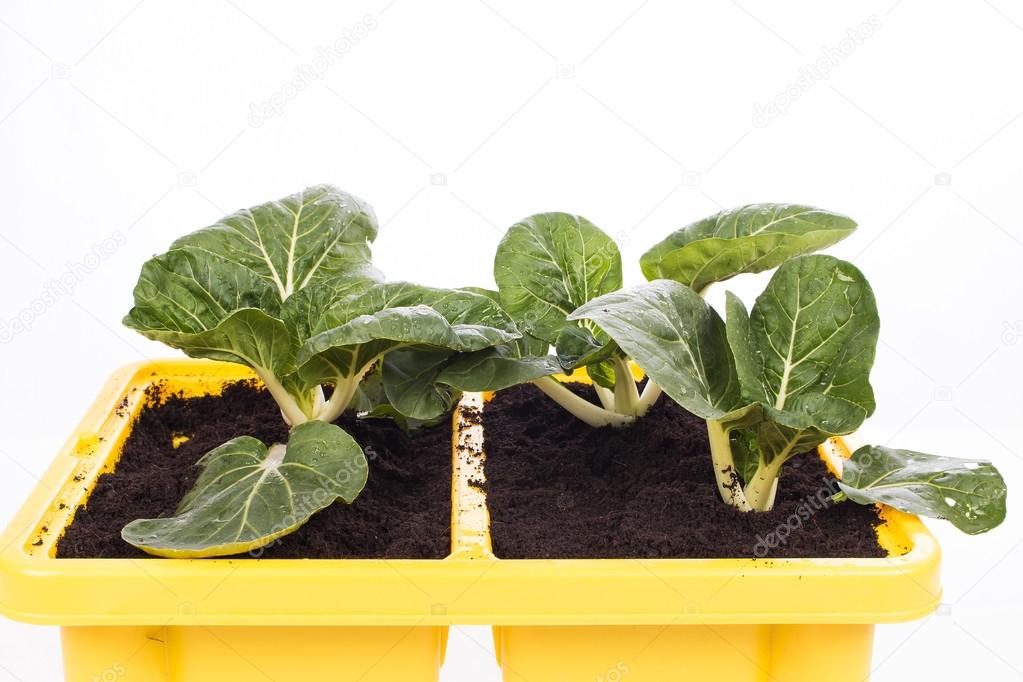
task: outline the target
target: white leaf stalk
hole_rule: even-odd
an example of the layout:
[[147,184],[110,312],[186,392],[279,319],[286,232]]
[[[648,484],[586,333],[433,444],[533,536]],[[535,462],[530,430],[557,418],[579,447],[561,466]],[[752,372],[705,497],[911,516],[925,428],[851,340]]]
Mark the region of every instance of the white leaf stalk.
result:
[[[777,476],[782,462],[781,457],[772,482],[765,493],[762,484],[752,488],[748,485],[744,489],[735,462],[731,447],[730,434],[735,425],[727,424],[715,419],[706,420],[713,469],[719,493],[724,502],[744,512],[755,511],[767,511],[772,508],[777,488]],[[707,284],[697,292],[701,298],[705,298],[711,285]],[[757,475],[761,474],[761,467],[757,468]]]
[[611,390],[594,382],[593,387],[600,404],[595,404],[576,394],[560,382],[550,376],[539,378],[531,382],[549,397],[577,418],[592,427],[612,426],[617,428],[629,425],[646,414],[662,393],[662,389],[649,378],[641,395],[638,389],[637,384],[626,359],[616,355],[612,360],[615,371],[615,389]]
[[280,408],[283,417],[286,423],[293,427],[309,421],[310,417],[283,385],[272,373],[256,366],[256,372]]
[[553,377],[548,376],[537,379],[531,382],[552,399],[576,417],[592,427],[601,427],[605,426],[622,427],[634,422],[635,417],[610,410],[596,405],[577,395]]
[[760,462],[751,480],[747,483],[744,493],[749,504],[754,511],[770,511],[773,507],[777,491],[781,468],[792,456],[792,451],[796,440],[792,440],[783,452],[775,456],[770,463]]
[[751,479],[742,485],[731,448],[730,433],[738,424],[709,419],[707,423],[709,441],[715,477],[720,495],[726,503],[742,511],[764,512],[772,510],[776,498],[781,468],[793,455],[793,450],[799,439],[793,438],[784,450],[775,456],[770,462],[760,461]]
[[615,407],[615,393],[611,390],[594,382],[593,387],[604,409],[611,411],[614,411]]
[[649,410],[657,401],[662,393],[661,387],[648,377],[647,382],[641,395],[637,407],[637,416],[641,417],[646,415]]
[[330,423],[337,419],[350,404],[364,376],[379,359],[375,358],[351,376],[340,376],[335,380],[334,391],[330,398],[316,416],[316,419]]
[[615,376],[614,399],[615,411],[628,416],[635,417],[638,409],[639,395],[635,380],[626,360],[616,354],[612,360],[614,366]]
[[379,358],[375,358],[352,375],[338,375],[335,379],[333,392],[329,400],[324,397],[322,386],[318,386],[313,389],[305,402],[306,407],[293,395],[273,373],[261,368],[256,368],[256,372],[280,408],[282,416],[287,424],[292,427],[314,420],[331,423],[339,417],[350,404],[363,378]]
[[735,464],[730,442],[730,430],[719,420],[710,419],[706,421],[714,473],[719,493],[725,503],[735,507],[741,511],[751,511],[752,509],[744,493]]

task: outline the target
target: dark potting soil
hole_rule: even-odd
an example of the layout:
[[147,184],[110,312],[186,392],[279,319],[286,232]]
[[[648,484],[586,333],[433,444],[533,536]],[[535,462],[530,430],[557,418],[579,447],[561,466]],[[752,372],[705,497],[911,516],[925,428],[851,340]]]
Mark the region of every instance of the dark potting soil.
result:
[[[142,410],[127,440],[115,470],[99,479],[84,508],[80,508],[57,546],[58,558],[108,558],[149,556],[120,539],[121,528],[132,520],[171,514],[200,472],[194,464],[204,453],[234,437],[250,434],[266,443],[286,441],[287,428],[270,394],[246,381],[227,386],[222,395],[185,398],[178,395],[161,396],[158,389],[150,392],[155,404]],[[352,505],[338,502],[314,515],[304,526],[256,553],[263,558],[444,558],[450,550],[450,514],[451,434],[450,419],[409,435],[386,419],[358,419],[347,413],[335,422],[349,432],[363,448],[370,465],[367,485]],[[175,449],[172,444],[174,437],[189,437]]]
[[[824,463],[813,454],[796,457],[784,466],[774,509],[766,513],[743,513],[725,504],[718,494],[710,458],[705,423],[663,396],[641,421],[622,429],[588,427],[529,384],[500,391],[483,409],[486,486],[490,508],[493,549],[498,558],[684,558],[885,557],[873,529],[880,521],[874,508],[851,503],[832,504],[827,500],[837,488]],[[594,401],[592,388],[575,383],[572,389]]]

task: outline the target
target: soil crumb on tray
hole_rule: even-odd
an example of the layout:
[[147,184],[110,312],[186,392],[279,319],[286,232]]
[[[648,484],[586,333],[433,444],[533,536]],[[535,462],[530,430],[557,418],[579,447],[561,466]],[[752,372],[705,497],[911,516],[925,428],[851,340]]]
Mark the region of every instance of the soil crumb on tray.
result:
[[[120,529],[134,519],[170,515],[200,473],[194,463],[208,451],[239,435],[252,435],[265,443],[286,442],[287,428],[277,406],[267,392],[246,381],[228,385],[221,396],[183,398],[177,395],[160,396],[159,387],[150,390],[155,405],[142,411],[129,436],[115,471],[104,475],[59,542],[57,554],[60,558],[120,558],[149,556],[121,540]],[[338,502],[314,515],[303,527],[256,553],[263,558],[396,558],[441,559],[450,551],[451,420],[408,435],[388,419],[357,419],[348,412],[336,422],[360,443],[369,461],[368,484],[352,505]]]
[[[874,508],[846,502],[834,506],[827,500],[837,488],[824,463],[814,453],[797,456],[783,467],[775,508],[768,513],[743,513],[725,504],[716,490],[704,421],[686,412],[664,395],[644,418],[630,427],[591,429],[530,384],[500,391],[484,408],[485,467],[494,553],[500,558],[685,558],[885,557],[873,530],[880,521]],[[575,383],[573,390],[595,401],[592,388]]]

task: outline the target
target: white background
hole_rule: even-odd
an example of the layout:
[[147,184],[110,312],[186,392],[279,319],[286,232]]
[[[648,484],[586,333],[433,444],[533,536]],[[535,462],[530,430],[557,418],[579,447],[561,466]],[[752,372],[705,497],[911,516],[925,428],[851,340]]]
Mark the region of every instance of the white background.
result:
[[[799,201],[847,213],[860,222],[859,232],[832,251],[863,268],[878,293],[884,325],[873,379],[880,409],[862,430],[865,440],[951,455],[991,457],[1012,487],[1009,521],[989,535],[967,539],[940,522],[931,524],[944,546],[945,607],[925,621],[878,629],[874,679],[1014,679],[1023,676],[1023,649],[1019,645],[1023,523],[1012,504],[1023,489],[1019,425],[1023,400],[1023,231],[1019,218],[1023,141],[1023,9],[1007,0],[956,2],[775,3],[632,1],[613,4],[475,1],[420,3],[406,0],[308,4],[237,1],[58,3],[25,1],[0,7],[0,292],[0,325],[21,316],[32,329],[15,333],[1,327],[0,364],[0,520],[12,516],[111,370],[127,362],[170,352],[120,327],[140,264],[177,237],[232,211],[322,182],[332,182],[371,201],[382,223],[375,259],[390,277],[438,285],[489,285],[492,254],[504,228],[527,214],[551,209],[581,213],[615,236],[623,251],[628,282],[639,283],[638,256],[671,230],[725,207],[757,201]],[[0,680],[58,680],[57,630],[1,621]],[[497,680],[486,628],[454,628],[443,679]],[[286,86],[300,71],[323,66],[316,53],[349,30],[364,35],[298,93]],[[764,281],[748,278],[730,285],[749,300]],[[257,121],[252,108],[272,99],[281,107]],[[756,106],[777,101],[785,109],[755,119]],[[100,259],[89,255],[106,238],[119,242]],[[63,278],[73,284],[54,297],[48,283]],[[847,39],[866,22],[869,38]],[[810,69],[819,62],[830,70],[826,79]]]

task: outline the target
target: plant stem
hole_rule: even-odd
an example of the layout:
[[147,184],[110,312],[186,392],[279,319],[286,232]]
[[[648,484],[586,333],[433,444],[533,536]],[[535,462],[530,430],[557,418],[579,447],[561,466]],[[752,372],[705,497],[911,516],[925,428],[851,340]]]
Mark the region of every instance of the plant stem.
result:
[[624,415],[633,416],[637,414],[639,399],[637,384],[626,359],[616,354],[612,357],[615,373],[614,406],[615,411]]
[[326,400],[322,386],[317,386],[313,391],[313,401],[311,410],[313,415],[320,413],[323,409],[326,403]]
[[800,431],[786,443],[785,447],[767,463],[761,460],[752,480],[747,482],[745,493],[750,504],[754,511],[768,511],[772,509],[775,500],[781,468],[793,456],[793,451],[799,441]]
[[614,392],[596,383],[593,383],[593,387],[604,409],[614,411]]
[[637,407],[637,416],[644,416],[657,401],[662,393],[661,387],[648,377],[647,382],[641,395]]
[[742,511],[750,511],[751,507],[743,491],[735,465],[729,438],[729,432],[719,420],[707,420],[708,434],[715,477],[717,482],[718,490],[724,502]]
[[348,406],[354,396],[363,377],[376,361],[376,357],[351,376],[339,376],[335,381],[334,390],[331,396],[315,418],[319,420],[331,423],[339,417]]
[[291,394],[286,390],[281,382],[270,372],[258,367],[254,369],[280,408],[283,417],[290,426],[296,426],[309,420],[309,416],[304,412]]
[[351,401],[359,383],[359,376],[339,377],[335,380],[334,389],[329,400],[325,403],[315,418],[323,422],[331,423],[341,415]]
[[757,469],[752,479],[747,485],[745,491],[746,498],[753,511],[769,511],[773,506],[781,467],[788,458],[783,455],[778,455],[769,464],[761,464]]
[[607,410],[597,406],[580,397],[556,380],[549,376],[537,379],[531,382],[548,396],[576,417],[593,427],[611,426],[618,427],[630,424],[634,421],[634,417]]

